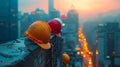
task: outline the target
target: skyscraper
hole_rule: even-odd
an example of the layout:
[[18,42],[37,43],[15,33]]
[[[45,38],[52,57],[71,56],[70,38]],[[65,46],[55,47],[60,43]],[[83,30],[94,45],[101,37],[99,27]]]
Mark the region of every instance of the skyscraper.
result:
[[17,26],[18,27],[17,23],[18,21],[18,0],[0,0],[0,43],[2,43],[12,40],[16,39],[18,35],[18,31],[16,30],[18,30]]
[[48,7],[49,15],[51,11],[54,10],[54,1],[52,0],[48,0]]
[[51,14],[52,11],[54,11],[54,0],[48,0],[48,13],[51,20],[52,15]]
[[71,49],[75,49],[75,47],[79,45],[78,42],[78,38],[77,34],[79,23],[79,16],[76,10],[74,9],[72,9],[68,11],[67,15],[68,19],[67,17],[66,21],[64,21],[65,23],[65,27],[64,25],[63,31],[64,37],[63,35],[65,42],[66,45],[67,43],[66,48]]
[[119,51],[120,47],[120,40],[119,42],[120,38],[119,39],[120,35],[118,34],[120,34],[119,29],[119,23],[114,22],[112,23],[108,22],[110,23],[102,24],[101,23],[98,27],[97,31],[98,39],[97,37],[98,41],[98,45],[97,43],[99,54],[98,53],[98,58],[99,66],[102,67],[104,66],[102,65],[106,66],[115,67],[119,67],[120,65],[119,63],[116,63],[120,61],[119,58],[120,60],[120,49]]
[[57,10],[55,9],[51,11],[50,14],[50,19],[56,18],[60,18],[60,12]]

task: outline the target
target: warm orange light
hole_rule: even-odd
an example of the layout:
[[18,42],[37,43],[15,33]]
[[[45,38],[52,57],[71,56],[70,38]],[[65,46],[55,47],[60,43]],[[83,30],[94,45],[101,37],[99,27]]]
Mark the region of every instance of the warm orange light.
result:
[[78,29],[78,34],[80,34],[80,31]]
[[89,64],[92,64],[91,60],[90,62],[89,60]]
[[96,51],[96,55],[100,54],[99,53],[97,49]]
[[81,54],[83,56],[83,60],[88,62],[88,67],[93,67],[93,66],[92,62],[93,64],[92,59],[91,55],[92,57],[92,53],[93,52],[89,51],[88,46],[88,44],[84,35],[82,32],[82,28],[79,28],[79,32],[78,30],[79,34],[78,32],[79,36],[78,34],[79,40],[79,41],[81,44],[81,51],[82,49]]
[[75,49],[79,51],[81,50],[80,47],[76,47]]
[[93,64],[88,64],[88,67],[93,67]]
[[85,58],[86,56],[84,53],[83,57]]
[[77,39],[80,41],[81,41],[81,39]]
[[81,51],[81,54],[83,54],[83,51]]
[[84,47],[87,48],[87,44],[85,42]]
[[91,54],[93,53],[89,51],[90,56]]
[[78,37],[81,37],[79,34]]

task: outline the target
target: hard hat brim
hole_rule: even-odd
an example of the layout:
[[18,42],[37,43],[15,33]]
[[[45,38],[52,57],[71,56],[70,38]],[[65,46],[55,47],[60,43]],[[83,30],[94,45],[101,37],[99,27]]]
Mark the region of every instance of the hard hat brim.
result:
[[44,49],[50,49],[51,47],[50,43],[49,42],[45,44],[46,43],[43,43],[39,40],[38,40],[30,35],[29,36],[28,32],[25,32],[25,34],[27,37],[28,38],[38,45],[39,46]]
[[41,44],[37,43],[38,45],[39,46],[44,49],[50,49],[51,47],[50,43],[45,44]]
[[56,37],[61,37],[61,34],[59,33],[54,35],[58,36]]

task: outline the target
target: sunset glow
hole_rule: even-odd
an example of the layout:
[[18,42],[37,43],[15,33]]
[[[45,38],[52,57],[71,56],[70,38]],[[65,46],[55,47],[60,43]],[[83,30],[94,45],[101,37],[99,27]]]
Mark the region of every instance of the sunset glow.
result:
[[[74,7],[77,11],[79,14],[91,14],[89,13],[93,14],[97,13],[106,12],[112,10],[120,9],[120,1],[116,0],[55,0],[55,8],[56,8],[60,10],[60,12],[66,13],[73,5]],[[59,2],[59,6],[58,4]]]
[[[69,10],[72,8],[76,9],[78,13],[82,16],[92,15],[96,15],[96,14],[108,12],[114,10],[120,10],[120,0],[54,0],[54,5],[55,9],[59,10],[61,13],[62,14],[66,14],[68,11]],[[23,11],[24,12],[30,12],[36,9],[36,8],[40,8],[44,10],[45,10],[46,13],[48,13],[48,0],[18,0],[20,1],[19,4],[19,10]]]

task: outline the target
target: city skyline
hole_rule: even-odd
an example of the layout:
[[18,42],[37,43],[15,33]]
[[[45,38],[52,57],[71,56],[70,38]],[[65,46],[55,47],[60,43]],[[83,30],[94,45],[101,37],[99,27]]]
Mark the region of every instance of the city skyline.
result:
[[[77,13],[78,11],[79,17],[80,19],[82,23],[83,23],[90,19],[94,19],[98,17],[99,17],[99,15],[107,16],[105,15],[114,16],[120,14],[120,0],[54,0],[54,8],[58,10],[59,12],[60,10],[60,14],[63,15],[63,14],[67,14],[69,10],[73,8],[76,9]],[[26,1],[22,0],[19,0],[19,11],[25,12],[29,12],[29,13],[33,11],[37,8],[41,8],[42,9],[47,13],[48,13],[48,0],[24,0]]]
[[[75,1],[71,0],[54,0],[54,7],[58,10],[63,14],[65,14],[69,11],[68,10],[72,8],[73,5],[74,7],[80,15],[87,15],[91,14],[95,15],[95,14],[108,12],[114,10],[119,10],[120,8],[120,1],[118,0],[73,0]],[[34,8],[40,8],[44,10],[45,10],[46,13],[48,13],[48,0],[25,0],[27,1],[23,0],[20,0],[19,3],[19,10],[25,12],[30,12],[34,10],[36,9]]]

